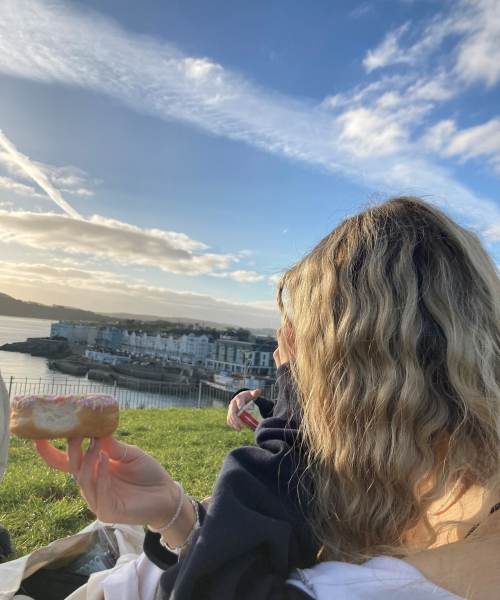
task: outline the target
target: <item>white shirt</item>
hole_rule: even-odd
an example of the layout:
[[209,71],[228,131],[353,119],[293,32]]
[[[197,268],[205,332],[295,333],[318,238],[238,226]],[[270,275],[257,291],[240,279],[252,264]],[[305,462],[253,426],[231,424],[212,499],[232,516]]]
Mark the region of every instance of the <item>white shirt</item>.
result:
[[316,600],[389,600],[393,598],[397,600],[463,600],[463,599],[427,580],[416,568],[401,560],[389,557],[378,557],[370,560],[361,565],[333,561],[321,563],[310,569],[305,569],[294,573],[288,581]]

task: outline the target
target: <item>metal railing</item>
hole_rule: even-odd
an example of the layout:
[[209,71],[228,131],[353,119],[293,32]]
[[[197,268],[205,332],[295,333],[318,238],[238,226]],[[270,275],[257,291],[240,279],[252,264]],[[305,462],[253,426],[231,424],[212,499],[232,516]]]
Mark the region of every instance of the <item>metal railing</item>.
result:
[[[48,394],[61,395],[99,393],[110,394],[116,397],[121,409],[138,409],[180,407],[205,408],[220,408],[227,407],[235,391],[220,389],[201,382],[192,384],[181,384],[151,381],[145,384],[144,380],[119,385],[93,381],[85,379],[67,378],[40,379],[34,380],[10,377],[8,384],[10,399],[18,395],[41,394]],[[263,396],[270,399],[275,399],[276,390],[274,385],[261,391]]]

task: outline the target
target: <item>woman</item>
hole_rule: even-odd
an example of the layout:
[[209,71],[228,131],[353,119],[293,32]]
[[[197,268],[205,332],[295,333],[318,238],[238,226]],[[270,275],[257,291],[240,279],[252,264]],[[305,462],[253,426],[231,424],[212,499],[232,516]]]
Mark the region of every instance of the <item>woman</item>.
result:
[[[80,440],[69,440],[68,458],[41,442],[38,449],[49,464],[74,473],[91,509],[103,520],[148,523],[152,529],[168,528],[147,535],[146,553],[165,568],[178,558],[158,543],[180,548],[181,562],[167,569],[160,582],[159,598],[271,599],[350,597],[371,600],[389,597],[414,600],[426,598],[497,598],[500,580],[495,564],[500,536],[500,379],[500,283],[496,269],[476,237],[434,207],[416,198],[400,197],[347,219],[282,278],[277,293],[287,342],[280,345],[294,357],[288,368],[280,367],[284,385],[273,415],[257,429],[257,448],[238,449],[228,455],[214,489],[209,509],[197,533],[196,505],[187,500],[180,502],[180,492],[161,467],[138,449],[124,446],[114,440],[99,440],[82,456]],[[297,391],[298,405],[293,400],[292,388]]]

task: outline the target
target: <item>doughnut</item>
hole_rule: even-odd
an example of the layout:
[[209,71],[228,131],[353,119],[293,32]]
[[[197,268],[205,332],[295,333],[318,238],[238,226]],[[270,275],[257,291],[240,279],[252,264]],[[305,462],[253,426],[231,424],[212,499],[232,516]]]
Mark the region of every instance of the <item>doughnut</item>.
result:
[[113,396],[104,394],[60,395],[39,394],[16,396],[11,402],[11,408],[10,431],[18,437],[28,439],[52,439],[82,436],[87,438],[96,437],[106,437],[112,434],[118,426],[119,418],[119,409],[117,399]]

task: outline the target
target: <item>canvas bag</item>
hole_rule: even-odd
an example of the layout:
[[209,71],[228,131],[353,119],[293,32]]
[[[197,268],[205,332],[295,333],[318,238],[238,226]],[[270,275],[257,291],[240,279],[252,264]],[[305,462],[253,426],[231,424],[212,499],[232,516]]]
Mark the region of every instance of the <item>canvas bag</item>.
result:
[[[0,600],[21,600],[29,597],[15,594],[22,585],[22,580],[61,557],[90,536],[97,522],[93,522],[75,535],[56,540],[47,546],[39,549],[30,554],[15,560],[0,564]],[[118,544],[120,557],[116,566],[112,569],[95,574],[90,577],[89,582],[68,597],[72,600],[91,600],[103,598],[102,583],[108,575],[128,562],[137,560],[142,553],[144,535],[143,526],[119,524],[106,524],[101,525],[112,527]],[[92,591],[92,595],[87,594]]]

